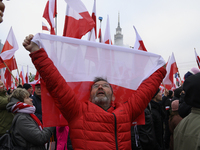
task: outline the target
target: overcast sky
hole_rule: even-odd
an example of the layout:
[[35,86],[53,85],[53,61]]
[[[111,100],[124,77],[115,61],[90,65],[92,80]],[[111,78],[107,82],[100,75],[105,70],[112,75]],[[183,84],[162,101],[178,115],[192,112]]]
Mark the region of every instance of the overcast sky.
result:
[[[161,55],[167,63],[169,57],[173,52],[182,78],[192,67],[197,67],[196,60],[195,62],[194,48],[196,48],[197,54],[200,55],[200,0],[169,0],[165,1],[157,0],[116,0],[96,0],[97,19],[100,15],[103,17],[102,26],[102,33],[104,36],[107,15],[109,15],[112,40],[114,43],[114,36],[118,22],[118,13],[120,13],[120,25],[122,29],[122,33],[124,36],[124,44],[127,45],[134,46],[135,40],[135,33],[133,27],[134,24],[144,43],[148,51]],[[42,21],[46,23],[44,18],[42,17],[47,0],[12,0],[8,1],[4,0],[6,7],[3,19],[5,20],[0,25],[0,41],[4,44],[10,28],[12,26],[20,49],[14,54],[17,60],[19,71],[23,65],[25,73],[26,71],[26,66],[29,65],[29,71],[35,74],[35,69],[29,57],[29,53],[25,51],[22,45],[23,39],[29,34],[35,34],[40,32],[44,33],[42,30]],[[63,31],[65,14],[66,8],[66,4],[64,0],[58,0],[57,4],[58,18],[58,35],[62,35]],[[91,15],[93,5],[93,0],[82,0]],[[99,29],[99,20],[97,20],[97,29]],[[83,37],[83,39],[87,39],[87,37]]]

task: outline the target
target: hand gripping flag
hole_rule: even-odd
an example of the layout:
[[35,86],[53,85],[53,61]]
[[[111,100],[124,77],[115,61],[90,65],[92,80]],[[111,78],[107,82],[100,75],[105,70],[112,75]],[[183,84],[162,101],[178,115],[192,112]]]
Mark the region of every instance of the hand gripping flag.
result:
[[[122,102],[131,96],[132,93],[136,90],[143,80],[147,78],[154,72],[165,64],[164,60],[161,56],[151,53],[113,45],[106,44],[102,44],[97,42],[93,42],[72,38],[59,36],[55,36],[39,33],[34,36],[33,42],[37,43],[41,47],[45,49],[49,57],[57,68],[68,84],[76,94],[77,98],[80,100],[89,100],[91,84],[93,83],[94,78],[98,76],[102,77],[106,77],[110,84],[112,85],[116,101]],[[43,120],[44,126],[62,126],[67,125],[67,122],[61,114],[47,90],[44,83],[41,82]],[[94,55],[93,61],[87,59],[86,54],[87,56],[86,50],[90,48],[97,52],[98,55]],[[140,58],[138,63],[134,63],[134,57],[138,57]],[[138,64],[141,68],[137,69]]]

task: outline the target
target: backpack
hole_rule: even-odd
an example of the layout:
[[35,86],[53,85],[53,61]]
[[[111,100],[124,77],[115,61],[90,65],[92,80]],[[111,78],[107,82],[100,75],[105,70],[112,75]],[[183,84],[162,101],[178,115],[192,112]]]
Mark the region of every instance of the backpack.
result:
[[15,146],[12,140],[11,135],[11,131],[13,127],[14,126],[16,121],[13,123],[12,124],[9,130],[8,129],[4,135],[0,137],[0,150],[24,150],[27,149],[19,146]]

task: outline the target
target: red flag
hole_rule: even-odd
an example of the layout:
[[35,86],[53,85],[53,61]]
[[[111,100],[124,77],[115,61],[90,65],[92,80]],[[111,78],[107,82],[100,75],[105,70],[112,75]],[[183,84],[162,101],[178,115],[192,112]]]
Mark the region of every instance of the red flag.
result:
[[178,72],[178,69],[175,59],[173,52],[168,62],[166,67],[167,73],[164,79],[163,78],[163,83],[168,90],[169,90],[173,87],[174,83],[174,79],[173,81],[174,77],[173,78],[174,74]]
[[110,32],[110,28],[109,17],[107,14],[107,22],[105,32],[104,38],[104,42],[102,43],[111,44],[112,46],[112,42]]
[[22,86],[23,86],[26,80],[25,79],[24,71],[23,70],[23,65],[19,76],[21,78],[22,82]]
[[38,71],[36,71],[35,79],[33,80],[39,80],[40,76]]
[[26,83],[29,83],[29,68],[27,64],[27,69],[26,78],[25,76]]
[[55,25],[54,19],[57,13],[56,6],[56,0],[48,0],[44,11],[43,16],[47,21],[49,24],[51,28],[51,34],[55,35],[55,29],[54,31]]
[[136,26],[133,26],[135,30],[136,36],[136,40],[134,45],[134,49],[143,50],[143,51],[147,51],[144,45],[143,41],[137,31],[135,27]]
[[95,24],[94,28],[89,32],[88,36],[88,40],[93,41],[95,41],[97,37],[96,28],[96,0],[94,0],[94,4],[92,14],[92,19],[94,20]]
[[65,19],[65,23],[63,32],[63,36],[71,37],[76,38],[82,39],[81,38],[81,37],[91,30],[95,25],[95,23],[91,17],[90,16],[86,8],[82,2],[81,0],[65,0],[67,3],[67,7]]
[[17,69],[16,61],[14,57],[14,53],[15,53],[17,49],[18,51],[18,46],[15,36],[13,32],[12,27],[11,27],[8,35],[2,50],[0,56],[1,59],[0,64],[0,68],[4,68],[5,66],[3,62],[4,61],[11,70]]
[[6,84],[5,84],[7,91],[11,86],[11,74],[7,68],[6,67],[5,75],[6,76],[4,76],[6,80]]
[[195,56],[198,67],[200,70],[200,59],[196,52],[196,50],[194,50],[195,52]]

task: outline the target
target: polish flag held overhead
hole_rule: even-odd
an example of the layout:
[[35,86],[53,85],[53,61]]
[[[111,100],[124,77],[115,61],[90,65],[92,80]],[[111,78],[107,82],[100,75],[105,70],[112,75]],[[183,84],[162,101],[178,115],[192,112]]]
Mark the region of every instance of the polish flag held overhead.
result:
[[[12,27],[11,27],[6,40],[1,52],[0,56],[2,60],[6,63],[8,67],[12,65],[13,62],[14,64],[13,60],[14,61],[16,62],[14,57],[14,53],[19,49],[18,46],[15,36],[13,32]],[[0,62],[0,68],[4,68],[5,66],[3,62]],[[14,70],[13,68],[12,70]]]
[[94,0],[94,4],[92,14],[92,19],[94,20],[95,24],[94,28],[88,33],[88,40],[91,41],[95,41],[97,37],[96,26],[96,0]]
[[26,83],[29,83],[29,66],[27,64],[27,69],[26,78],[25,76]]
[[200,69],[200,59],[198,55],[197,54],[196,49],[194,49],[196,61],[199,69]]
[[[115,97],[115,101],[123,102],[129,98],[132,94],[138,88],[140,84],[154,72],[165,64],[165,63],[162,57],[156,54],[135,50],[129,48],[106,44],[102,44],[97,42],[93,42],[77,39],[59,36],[55,36],[39,33],[34,36],[33,41],[45,49],[49,58],[51,59],[58,70],[67,82],[71,88],[76,94],[78,100],[84,101],[89,99],[91,86],[95,77],[102,77],[106,78],[112,86]],[[54,101],[48,92],[43,81],[41,79],[42,100],[43,112],[43,122],[44,126],[60,126],[67,125],[66,121],[57,107]],[[96,50],[98,55],[94,55],[94,62],[91,62],[85,57],[86,53],[86,49],[89,47],[94,50]],[[136,64],[133,59],[134,55],[140,58],[138,63]],[[136,71],[136,65],[140,65],[140,69]],[[113,57],[112,60],[108,58]],[[54,50],[56,47],[57,51]],[[52,46],[57,46],[53,48]]]
[[105,33],[103,41],[105,41],[102,43],[111,44],[112,46],[112,43],[110,31],[110,26],[109,19],[109,15],[107,15],[107,22],[106,26]]
[[136,26],[133,26],[136,34],[136,40],[134,45],[134,49],[143,50],[143,51],[147,51],[144,45],[143,41],[137,31],[135,27]]
[[166,67],[167,73],[164,79],[163,78],[163,83],[168,90],[171,90],[174,84],[174,77],[175,73],[179,72],[178,71],[178,69],[175,59],[173,52],[168,62],[167,63]]
[[55,35],[55,24],[54,19],[57,13],[56,6],[56,0],[48,0],[46,5],[45,8],[43,15],[43,16],[47,21],[49,24],[51,28],[51,34]]
[[82,2],[81,0],[64,0],[67,2],[67,6],[65,19],[65,23],[63,32],[63,36],[71,37],[76,38],[82,39],[80,38],[95,27],[95,23],[91,16],[89,14],[86,8]]

